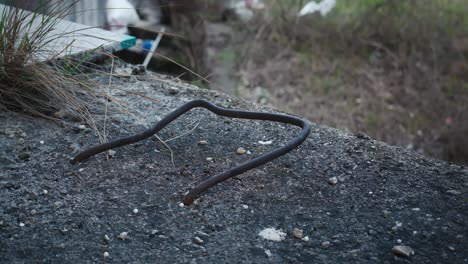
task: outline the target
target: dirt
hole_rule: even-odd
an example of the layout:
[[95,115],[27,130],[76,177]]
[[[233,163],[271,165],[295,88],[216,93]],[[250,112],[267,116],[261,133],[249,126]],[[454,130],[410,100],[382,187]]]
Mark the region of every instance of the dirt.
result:
[[[99,143],[92,129],[79,127],[80,123],[66,121],[61,125],[44,120],[28,118],[14,113],[0,113],[0,263],[153,263],[464,263],[468,262],[468,210],[468,171],[465,167],[431,159],[409,150],[390,146],[361,134],[356,135],[312,123],[312,132],[304,144],[281,158],[222,183],[203,194],[195,205],[179,207],[183,194],[198,181],[279,146],[299,132],[297,128],[270,122],[236,120],[217,116],[204,110],[193,110],[165,128],[158,136],[164,140],[181,136],[168,142],[173,154],[174,166],[171,161],[171,153],[158,139],[154,138],[117,149],[114,157],[108,160],[101,154],[73,167],[68,160],[81,150]],[[110,111],[107,117],[107,138],[113,139],[140,131],[188,100],[204,98],[224,107],[270,111],[274,110],[212,91],[199,89],[156,74],[146,76],[114,79],[115,86],[156,98],[159,102],[148,100],[114,89],[112,95],[126,105],[128,112]],[[286,235],[282,241],[274,241],[261,238],[258,233],[267,228],[282,230]],[[415,254],[405,257],[392,251],[393,246],[408,246]],[[241,146],[252,154],[239,155],[235,152]],[[96,114],[96,122],[102,122],[104,114]],[[273,140],[272,145],[262,145],[257,142]],[[122,232],[128,232],[125,239],[120,238]],[[206,139],[206,146],[196,143]],[[301,233],[294,228],[302,230],[302,239],[296,237]]]

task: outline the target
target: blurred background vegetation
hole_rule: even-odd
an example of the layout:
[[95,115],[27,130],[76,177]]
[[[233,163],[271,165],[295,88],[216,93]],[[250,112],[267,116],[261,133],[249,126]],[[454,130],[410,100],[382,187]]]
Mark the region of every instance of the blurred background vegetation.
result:
[[[279,109],[301,115],[315,122],[355,132],[361,131],[376,139],[418,151],[427,155],[459,163],[468,163],[468,28],[468,6],[465,0],[398,1],[388,0],[337,0],[334,8],[324,16],[319,13],[302,16],[296,15],[308,1],[266,0],[264,9],[255,11],[250,20],[238,20],[210,21],[205,29],[209,39],[205,45],[208,50],[204,68],[213,69],[211,76],[212,87],[220,87],[229,93],[261,103],[269,104]],[[219,27],[220,23],[230,28]]]

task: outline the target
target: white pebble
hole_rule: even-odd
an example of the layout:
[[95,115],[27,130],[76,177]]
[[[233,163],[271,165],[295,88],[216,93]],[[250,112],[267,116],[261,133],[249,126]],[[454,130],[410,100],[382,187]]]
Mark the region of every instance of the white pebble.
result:
[[286,236],[286,233],[283,232],[274,228],[266,228],[259,232],[259,236],[267,240],[276,241],[278,242],[284,240]]
[[237,154],[241,155],[246,153],[246,150],[244,148],[240,147],[239,147],[236,152],[237,152]]
[[104,235],[104,240],[109,241],[110,241],[110,237],[108,235]]
[[248,209],[249,207],[249,206],[244,204],[242,206],[244,209]]
[[116,151],[112,150],[108,150],[107,152],[110,157],[114,157],[116,153]]
[[209,143],[205,140],[200,140],[202,141],[198,141],[198,144],[201,145],[206,145]]
[[267,141],[258,141],[259,144],[264,145],[269,145],[273,143],[273,141],[271,140]]
[[332,177],[328,179],[329,184],[334,185],[338,183],[338,181],[337,177]]
[[298,228],[294,228],[293,231],[294,238],[295,237],[299,239],[301,239],[303,236],[303,230],[302,230]]
[[420,211],[420,208],[412,208],[413,211]]
[[400,243],[401,245],[402,241],[401,239],[397,239],[396,241],[399,245]]
[[203,244],[204,242],[202,239],[197,236],[194,238],[194,241],[198,244]]
[[212,157],[207,157],[206,160],[210,162],[214,160],[213,159]]
[[48,194],[48,191],[47,190],[43,190],[43,194],[46,195]]
[[78,171],[80,172],[84,171],[84,168],[80,168]]
[[105,258],[109,257],[109,253],[108,252],[104,252],[103,255]]
[[329,241],[325,241],[321,243],[321,246],[324,248],[328,248],[331,244]]
[[128,232],[121,232],[118,237],[119,239],[124,240],[128,238]]
[[41,144],[44,144],[44,141],[42,140],[38,142]]
[[249,155],[251,155],[252,154],[250,150],[247,150],[246,154]]
[[267,257],[271,257],[272,255],[271,251],[269,250],[265,250],[265,253]]
[[79,125],[78,128],[83,130],[87,128],[86,127],[85,125]]
[[407,246],[394,246],[392,249],[392,250],[395,254],[403,256],[408,257],[412,255],[414,255],[414,251],[411,247]]
[[181,208],[183,208],[185,206],[184,203],[182,203],[182,202],[177,205]]
[[24,223],[20,222],[19,226],[22,227],[26,226],[25,225]]
[[307,242],[311,239],[307,236],[306,236],[301,239],[305,242]]
[[134,214],[137,214],[139,212],[138,209],[135,208],[133,211]]

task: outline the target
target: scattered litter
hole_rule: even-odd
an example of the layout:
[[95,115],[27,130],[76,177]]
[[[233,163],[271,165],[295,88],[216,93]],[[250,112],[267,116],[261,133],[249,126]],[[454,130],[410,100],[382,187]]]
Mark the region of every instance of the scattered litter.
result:
[[336,0],[324,0],[319,3],[312,1],[308,2],[300,11],[297,16],[303,16],[317,12],[320,12],[321,16],[325,16],[334,8],[336,4]]
[[286,233],[283,232],[274,228],[267,228],[259,232],[259,236],[267,240],[276,241],[278,242],[284,240],[286,236]]
[[264,145],[269,145],[273,143],[273,141],[271,140],[267,141],[258,141],[259,144]]

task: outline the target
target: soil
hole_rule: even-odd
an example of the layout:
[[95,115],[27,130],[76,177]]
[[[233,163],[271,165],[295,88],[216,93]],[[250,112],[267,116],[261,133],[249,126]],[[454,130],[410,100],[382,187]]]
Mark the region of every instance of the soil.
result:
[[[410,150],[394,147],[372,139],[362,133],[356,135],[312,123],[312,134],[299,148],[274,161],[218,185],[203,194],[195,205],[179,207],[183,194],[198,181],[279,146],[299,132],[297,128],[271,122],[236,120],[217,116],[205,110],[197,109],[186,114],[160,132],[159,137],[164,140],[180,136],[166,143],[173,153],[174,167],[171,161],[171,153],[156,137],[117,149],[114,157],[107,160],[104,155],[98,155],[76,166],[70,164],[68,160],[80,151],[99,143],[94,131],[68,119],[61,125],[40,119],[31,119],[15,113],[0,113],[0,262],[5,263],[244,263],[468,263],[468,245],[468,168],[428,158]],[[270,111],[274,110],[212,91],[199,89],[159,75],[149,73],[145,76],[114,78],[115,86],[156,98],[159,102],[148,100],[114,89],[113,96],[126,106],[127,112],[111,110],[106,117],[108,138],[113,139],[140,131],[188,100],[204,98],[224,107]],[[267,227],[282,230],[286,235],[282,241],[267,240],[258,234]],[[408,257],[398,255],[391,250],[398,245],[408,245],[415,253]],[[238,156],[235,150],[241,146],[252,153]],[[302,240],[293,235],[294,227],[303,230]],[[105,114],[96,114],[96,122],[102,122]],[[273,140],[272,145],[262,145],[259,141]],[[206,140],[209,144],[199,145],[199,140]],[[121,232],[127,232],[127,237],[122,240]]]

